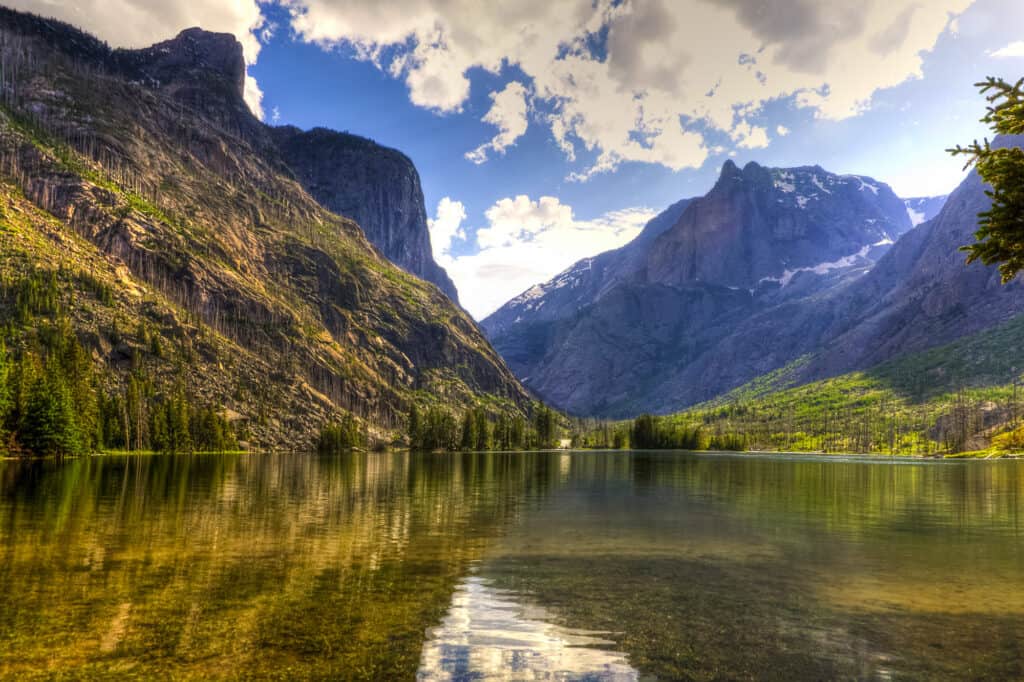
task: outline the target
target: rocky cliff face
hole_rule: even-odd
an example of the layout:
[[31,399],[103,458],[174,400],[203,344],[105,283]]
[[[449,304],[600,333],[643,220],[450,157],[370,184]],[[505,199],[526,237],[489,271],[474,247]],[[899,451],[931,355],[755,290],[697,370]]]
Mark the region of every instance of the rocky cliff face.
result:
[[353,219],[360,225],[367,237],[389,260],[416,275],[435,284],[454,301],[458,301],[456,288],[444,270],[433,259],[423,195],[418,174],[412,162],[402,153],[357,136],[319,128],[304,132],[292,127],[280,127],[272,131],[282,156],[305,189],[320,203],[333,212]]
[[[485,329],[517,375],[549,401],[574,413],[628,417],[641,411],[668,411],[731,387],[738,378],[723,376],[719,381],[675,380],[681,372],[705,372],[700,359],[751,317],[769,309],[778,313],[793,302],[819,296],[868,270],[899,236],[912,227],[904,205],[887,186],[868,177],[834,175],[816,166],[777,170],[749,163],[743,170],[727,161],[716,184],[706,197],[680,202],[655,219],[643,236],[623,249],[583,261],[550,282],[530,289],[483,322]],[[778,366],[772,353],[741,358],[739,376],[748,378]]]
[[[905,353],[920,350],[995,326],[1024,311],[1024,284],[1019,277],[1006,285],[1001,285],[998,269],[977,263],[967,266],[960,246],[974,242],[978,214],[991,207],[986,188],[973,170],[945,202],[935,217],[898,242],[868,275],[832,297],[828,303],[843,324],[827,330],[828,344],[801,373],[815,378],[853,369],[865,368]],[[1024,146],[1024,136],[1003,136],[994,141],[994,146]]]
[[[272,131],[248,114],[239,89],[240,46],[225,37],[189,30],[169,42],[141,51],[114,51],[69,26],[0,8],[0,56],[5,66],[0,87],[0,207],[3,292],[15,291],[22,278],[39,273],[58,282],[66,314],[110,382],[124,381],[129,372],[145,371],[161,387],[178,385],[252,423],[257,445],[306,444],[323,420],[347,411],[384,430],[400,428],[410,401],[442,400],[453,407],[483,403],[496,410],[525,411],[531,400],[470,319],[439,290],[383,259],[355,222],[325,209],[297,183]],[[16,324],[11,343],[34,329]]]
[[871,247],[885,246],[911,227],[902,203],[885,184],[866,177],[833,175],[818,167],[770,169],[751,162],[742,170],[727,161],[718,181],[708,195],[693,202],[673,228],[662,235],[646,257],[647,282],[669,285],[702,282],[749,290],[771,283],[788,284],[797,274],[833,269],[826,264],[872,258]]

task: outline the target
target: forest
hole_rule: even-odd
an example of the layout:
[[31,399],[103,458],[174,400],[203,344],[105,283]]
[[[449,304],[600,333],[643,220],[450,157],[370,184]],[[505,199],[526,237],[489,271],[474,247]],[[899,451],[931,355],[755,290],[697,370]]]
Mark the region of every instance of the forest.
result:
[[[125,382],[116,382],[111,373],[97,370],[92,356],[84,347],[62,309],[59,280],[68,274],[39,269],[19,277],[6,272],[0,284],[0,296],[5,314],[2,339],[19,339],[13,347],[0,339],[0,448],[10,454],[35,456],[72,455],[113,450],[175,452],[225,451],[238,449],[238,435],[222,410],[198,404],[181,385],[171,390],[158,390],[142,359],[135,357]],[[162,352],[160,338],[141,325],[136,334],[145,341],[149,353],[158,357]],[[90,283],[98,297],[106,296],[103,283],[96,281]],[[18,329],[30,329],[31,333],[17,334]]]

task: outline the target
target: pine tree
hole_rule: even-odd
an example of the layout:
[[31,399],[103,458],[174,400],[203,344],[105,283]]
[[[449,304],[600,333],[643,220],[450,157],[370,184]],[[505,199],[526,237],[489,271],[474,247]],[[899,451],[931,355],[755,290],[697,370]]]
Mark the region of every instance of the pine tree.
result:
[[[966,168],[974,165],[982,179],[992,187],[987,193],[992,201],[991,209],[979,214],[979,226],[975,235],[976,243],[962,247],[968,254],[968,263],[978,260],[987,265],[998,264],[1003,282],[1010,282],[1024,267],[1024,150],[1015,146],[993,149],[986,138],[982,144],[975,140],[970,146],[949,149],[950,154],[967,156]],[[1024,135],[1024,77],[1012,86],[1004,80],[990,77],[986,81],[976,84],[991,104],[981,121],[989,125],[996,134],[1009,135]]]
[[471,450],[475,448],[477,439],[476,424],[475,418],[472,410],[467,410],[463,416],[461,431],[461,449],[465,451]]
[[35,455],[77,454],[83,449],[75,420],[75,413],[70,394],[67,387],[58,374],[51,368],[42,375],[36,378],[29,390],[19,430],[20,442]]
[[474,411],[473,417],[475,421],[476,440],[474,448],[478,451],[488,451],[491,447],[491,442],[490,427],[486,412],[481,407]]
[[423,449],[423,441],[422,426],[419,411],[415,403],[411,403],[408,418],[408,425],[407,432],[410,449],[415,450]]

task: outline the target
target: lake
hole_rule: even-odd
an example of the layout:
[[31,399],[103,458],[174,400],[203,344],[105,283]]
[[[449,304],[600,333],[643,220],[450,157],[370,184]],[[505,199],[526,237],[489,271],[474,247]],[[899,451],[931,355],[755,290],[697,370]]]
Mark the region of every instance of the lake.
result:
[[359,453],[340,457],[290,455],[106,456],[58,462],[0,462],[0,675],[4,677],[319,677],[376,679],[950,679],[1019,679],[1024,677],[1024,461],[943,461],[639,452],[420,455]]

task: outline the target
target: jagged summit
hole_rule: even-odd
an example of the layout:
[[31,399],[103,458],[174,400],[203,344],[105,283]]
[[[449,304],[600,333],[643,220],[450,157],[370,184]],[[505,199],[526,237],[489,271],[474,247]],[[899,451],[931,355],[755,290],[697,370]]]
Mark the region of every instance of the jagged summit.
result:
[[356,221],[370,240],[385,257],[410,272],[438,286],[448,297],[457,302],[457,289],[445,271],[433,259],[426,212],[419,176],[412,161],[404,154],[361,137],[324,128],[303,131],[293,127],[272,128],[255,119],[244,100],[245,62],[242,45],[232,34],[211,32],[197,27],[185,29],[175,37],[146,48],[112,50],[106,44],[68,24],[0,7],[0,27],[43,40],[49,48],[70,58],[75,64],[89,64],[160,93],[238,136],[264,155],[280,157],[308,192],[326,208]]
[[198,27],[193,27],[182,31],[174,38],[140,50],[118,51],[126,59],[161,84],[175,81],[199,78],[222,77],[234,87],[235,92],[239,97],[243,96],[246,67],[242,45],[232,34],[211,32]]

